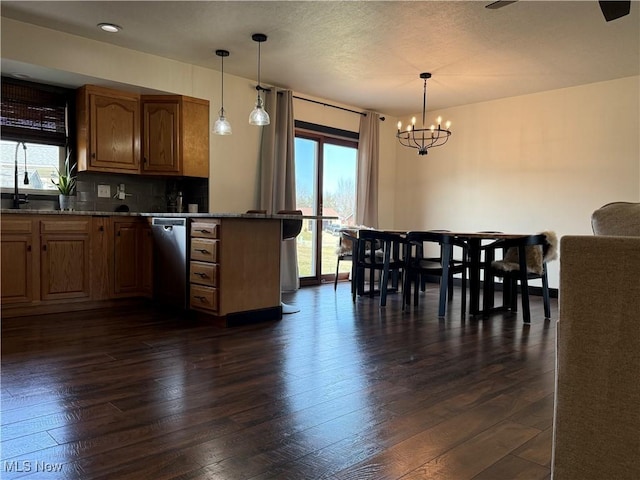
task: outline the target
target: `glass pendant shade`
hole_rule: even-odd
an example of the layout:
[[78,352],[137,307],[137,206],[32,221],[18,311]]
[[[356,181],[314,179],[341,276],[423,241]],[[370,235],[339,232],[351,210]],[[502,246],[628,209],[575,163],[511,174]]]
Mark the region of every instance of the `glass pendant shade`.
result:
[[232,134],[232,129],[230,124],[224,115],[224,113],[221,109],[218,119],[214,123],[213,133],[219,135],[228,135]]
[[259,94],[258,95],[255,107],[251,112],[249,116],[249,123],[252,125],[261,126],[270,125],[270,118],[264,107],[262,99]]

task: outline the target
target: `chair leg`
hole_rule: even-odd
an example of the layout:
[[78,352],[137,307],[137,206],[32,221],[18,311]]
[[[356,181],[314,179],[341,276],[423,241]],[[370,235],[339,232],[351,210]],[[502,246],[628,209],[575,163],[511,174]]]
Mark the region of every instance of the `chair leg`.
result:
[[508,297],[509,305],[509,309],[513,312],[518,312],[517,304],[517,300],[518,290],[517,292],[518,283],[517,279],[514,277],[508,280],[509,284],[510,284],[509,289],[509,299]]
[[450,244],[444,244],[442,250],[442,266],[443,264],[440,288],[439,305],[439,311],[438,316],[442,317],[445,315],[447,298],[448,292],[449,276],[449,271],[451,256],[452,252]]
[[370,268],[372,269],[369,269],[370,274],[369,275],[369,294],[370,298],[374,298],[375,288],[375,274],[376,270],[374,268]]
[[352,271],[351,288],[352,300],[354,304],[356,302],[356,298],[358,291],[358,287],[360,279],[359,268],[355,265],[355,261],[353,262]]
[[448,280],[448,298],[450,302],[453,298],[454,292],[454,284],[453,280],[454,278],[453,274],[450,274]]
[[466,313],[466,290],[467,280],[466,269],[462,271],[461,292],[461,315],[464,317]]
[[551,319],[550,304],[550,300],[548,283],[548,279],[546,269],[545,269],[542,276],[543,294],[544,311],[545,315],[545,319]]
[[334,284],[334,291],[337,289],[338,275],[340,259],[340,257],[337,258],[337,263],[335,275]]
[[384,265],[382,271],[380,275],[380,306],[382,307],[386,306],[387,289],[390,278],[390,272],[389,268],[390,262],[390,256],[391,252],[390,249],[390,245],[385,248],[385,252]]
[[524,323],[530,323],[530,310],[528,290],[528,283],[526,274],[522,276],[520,281],[521,287],[521,296],[523,319]]

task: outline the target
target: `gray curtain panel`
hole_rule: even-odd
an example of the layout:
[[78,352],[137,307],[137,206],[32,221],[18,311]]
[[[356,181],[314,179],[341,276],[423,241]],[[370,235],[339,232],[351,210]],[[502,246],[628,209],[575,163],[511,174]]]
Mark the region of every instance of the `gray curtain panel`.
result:
[[[280,210],[296,210],[294,143],[293,93],[289,90],[280,90],[272,87],[270,92],[266,92],[265,107],[270,116],[270,125],[262,127],[261,155],[260,162],[261,173],[260,180],[260,209],[264,209],[271,213],[275,213]],[[296,239],[282,242],[281,263],[281,285],[283,291],[293,291],[299,289],[299,275],[297,263]]]
[[360,117],[357,175],[356,224],[377,228],[378,224],[378,188],[379,166],[379,115],[374,112],[367,112]]

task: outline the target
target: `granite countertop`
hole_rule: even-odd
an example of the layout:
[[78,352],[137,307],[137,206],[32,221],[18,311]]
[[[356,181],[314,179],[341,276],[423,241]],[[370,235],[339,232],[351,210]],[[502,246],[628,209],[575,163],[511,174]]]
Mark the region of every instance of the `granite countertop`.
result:
[[[1,209],[0,214],[20,214],[43,215],[64,215],[87,216],[112,216],[135,217],[193,218],[254,218],[258,219],[262,218],[285,219],[299,219],[300,215],[265,214],[247,213],[222,213],[218,212],[208,213],[178,213],[156,212],[151,213],[147,212],[117,212],[95,211],[72,211],[50,210],[25,209]],[[338,217],[331,216],[305,215],[301,218],[310,219],[338,219]]]

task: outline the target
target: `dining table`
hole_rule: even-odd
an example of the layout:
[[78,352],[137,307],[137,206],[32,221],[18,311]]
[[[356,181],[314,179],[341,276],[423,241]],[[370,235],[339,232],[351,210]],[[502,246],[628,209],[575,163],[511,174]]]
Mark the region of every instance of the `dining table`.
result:
[[469,311],[470,315],[476,315],[488,313],[493,307],[493,277],[489,278],[485,278],[485,285],[483,299],[483,308],[480,310],[480,299],[482,260],[482,242],[488,240],[501,240],[523,238],[531,234],[508,233],[493,231],[468,232],[462,231],[440,231],[442,234],[455,237],[466,242],[468,246],[469,266]]

